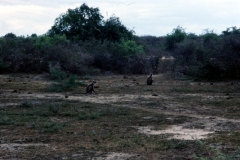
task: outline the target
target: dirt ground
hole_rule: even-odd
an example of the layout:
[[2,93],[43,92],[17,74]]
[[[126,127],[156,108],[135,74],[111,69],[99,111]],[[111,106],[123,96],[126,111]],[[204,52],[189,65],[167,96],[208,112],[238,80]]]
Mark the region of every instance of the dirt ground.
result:
[[106,75],[90,77],[78,80],[83,84],[88,84],[93,80],[97,81],[95,88],[96,94],[84,94],[86,86],[80,85],[73,90],[59,93],[46,91],[54,82],[49,80],[47,75],[23,74],[13,74],[11,75],[0,75],[0,159],[85,159],[106,160],[145,159],[234,159],[240,159],[240,83],[236,81],[212,82],[198,82],[188,79],[175,80],[166,74],[153,75],[154,83],[150,86],[146,85],[147,75]]

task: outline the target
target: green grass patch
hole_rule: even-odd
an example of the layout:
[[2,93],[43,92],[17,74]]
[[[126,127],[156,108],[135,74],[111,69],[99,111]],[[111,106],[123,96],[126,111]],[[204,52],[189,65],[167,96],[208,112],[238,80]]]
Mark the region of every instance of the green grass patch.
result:
[[39,129],[42,131],[46,133],[54,133],[59,132],[62,128],[63,130],[64,125],[65,126],[67,125],[64,123],[60,123],[49,122],[41,124],[36,128]]

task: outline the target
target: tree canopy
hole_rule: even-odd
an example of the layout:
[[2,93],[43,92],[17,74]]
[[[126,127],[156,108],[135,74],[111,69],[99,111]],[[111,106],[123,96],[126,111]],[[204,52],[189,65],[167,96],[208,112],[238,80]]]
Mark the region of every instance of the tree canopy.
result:
[[82,40],[84,41],[89,39],[92,38],[103,40],[115,41],[120,42],[121,39],[132,39],[133,37],[133,31],[129,31],[125,26],[121,24],[121,23],[118,17],[112,16],[104,22],[103,17],[100,13],[99,9],[95,8],[89,7],[84,3],[80,7],[73,9],[68,9],[68,10],[65,14],[61,14],[58,18],[55,19],[55,23],[47,33],[47,35],[51,36],[58,35],[64,35],[70,40]]

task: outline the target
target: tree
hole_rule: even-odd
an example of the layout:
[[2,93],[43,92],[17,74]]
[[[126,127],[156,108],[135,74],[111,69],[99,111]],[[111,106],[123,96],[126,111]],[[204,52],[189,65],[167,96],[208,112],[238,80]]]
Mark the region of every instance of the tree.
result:
[[130,31],[122,24],[121,23],[118,17],[115,17],[114,15],[112,16],[104,22],[103,31],[102,29],[103,37],[103,38],[108,40],[111,41],[116,42],[120,42],[122,38],[129,40],[133,39],[133,32],[135,31]]
[[222,31],[222,35],[224,36],[231,35],[240,35],[240,28],[238,29],[235,25],[234,27],[230,27],[225,30],[227,31]]
[[37,38],[38,37],[36,33],[33,33],[33,35],[32,33],[30,37],[33,38]]
[[84,40],[88,39],[92,37],[99,38],[100,34],[99,28],[102,26],[102,22],[103,16],[99,13],[99,9],[97,8],[92,8],[88,7],[84,2],[79,8],[73,9],[68,9],[67,13],[60,15],[60,17],[56,18],[55,23],[47,33],[47,35],[48,35],[52,36],[57,34],[60,35],[66,35],[67,39],[74,40]]
[[74,41],[76,40],[80,40],[84,41],[93,38],[104,41],[105,40],[107,40],[113,42],[120,42],[122,38],[128,40],[133,39],[133,31],[129,31],[124,25],[122,25],[118,17],[112,16],[104,22],[103,17],[100,13],[98,8],[92,8],[88,7],[85,3],[78,8],[74,9],[68,9],[67,13],[60,15],[60,17],[56,18],[55,23],[47,33],[47,35],[51,36],[58,35],[66,35],[67,39]]
[[204,46],[211,45],[212,45],[212,42],[218,40],[219,36],[215,33],[213,32],[215,31],[206,29],[205,32],[206,33],[202,35],[203,39],[203,44]]
[[123,41],[119,44],[121,49],[123,52],[121,54],[121,58],[125,58],[128,59],[130,57],[136,56],[144,53],[143,51],[143,47],[141,45],[137,45],[135,41],[131,40],[126,40],[128,41]]
[[16,38],[17,36],[13,33],[8,33],[3,37],[8,38]]
[[167,50],[172,50],[176,47],[175,44],[178,43],[179,43],[184,40],[187,36],[186,32],[185,31],[182,27],[178,26],[177,28],[173,29],[172,33],[171,34],[167,34],[166,39],[165,45]]

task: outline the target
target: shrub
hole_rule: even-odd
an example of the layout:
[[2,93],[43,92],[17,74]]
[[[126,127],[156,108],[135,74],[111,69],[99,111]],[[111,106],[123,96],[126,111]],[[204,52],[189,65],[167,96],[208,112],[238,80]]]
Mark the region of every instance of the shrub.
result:
[[167,50],[171,50],[175,49],[176,45],[175,47],[176,43],[179,43],[183,41],[187,36],[186,32],[185,31],[182,27],[178,26],[177,28],[173,29],[172,33],[167,35],[166,38],[165,46]]
[[60,81],[65,79],[67,76],[66,72],[61,70],[59,63],[56,63],[54,66],[53,63],[50,62],[49,65],[50,79],[52,80],[56,80]]
[[4,63],[0,58],[0,73],[2,73],[8,71],[8,69],[9,65],[6,63]]
[[75,89],[78,85],[76,81],[78,78],[78,76],[76,75],[70,75],[70,77],[66,79],[62,80],[58,80],[57,82],[51,84],[47,89],[47,91],[54,92],[58,92],[69,91]]
[[123,41],[125,40],[123,40],[120,45],[120,47],[123,52],[121,55],[118,55],[124,58],[127,58],[142,54],[143,52],[144,54],[143,50],[143,47],[141,45],[137,45],[135,41],[131,40]]
[[34,106],[31,101],[26,101],[22,102],[19,106],[21,108],[32,108]]

